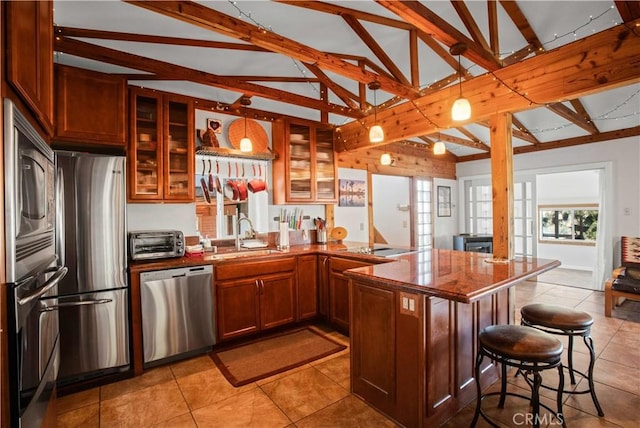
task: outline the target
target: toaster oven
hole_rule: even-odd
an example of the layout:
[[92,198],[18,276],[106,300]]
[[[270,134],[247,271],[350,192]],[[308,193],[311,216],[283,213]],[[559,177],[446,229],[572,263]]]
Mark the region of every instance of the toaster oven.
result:
[[157,231],[137,231],[129,233],[129,246],[130,258],[133,260],[144,260],[177,257],[182,257],[185,253],[184,236],[181,231],[173,230],[159,230]]

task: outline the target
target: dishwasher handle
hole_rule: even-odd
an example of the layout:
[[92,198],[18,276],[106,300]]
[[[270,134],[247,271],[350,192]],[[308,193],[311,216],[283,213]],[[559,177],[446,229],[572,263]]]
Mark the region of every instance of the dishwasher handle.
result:
[[161,280],[180,278],[208,274],[213,275],[213,266],[209,264],[210,265],[202,265],[182,268],[178,268],[143,272],[140,275],[140,279],[142,283],[147,282]]

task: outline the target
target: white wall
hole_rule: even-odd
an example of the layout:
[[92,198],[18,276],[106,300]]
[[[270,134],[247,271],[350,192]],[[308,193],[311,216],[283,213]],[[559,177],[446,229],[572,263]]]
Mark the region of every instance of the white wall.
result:
[[[445,249],[453,249],[453,236],[459,233],[458,226],[459,213],[458,204],[458,194],[457,181],[449,179],[433,178],[433,191],[432,195],[433,205],[433,228],[434,248]],[[451,187],[451,217],[438,217],[437,200],[437,190],[438,186],[446,186]]]
[[[335,226],[341,226],[345,228],[348,234],[346,240],[358,242],[367,243],[369,239],[368,226],[369,222],[368,213],[368,191],[365,191],[365,202],[364,207],[341,207],[336,204],[334,214]],[[367,171],[357,169],[339,168],[338,173],[338,179],[359,180],[364,181],[366,187],[367,179]]]
[[406,246],[411,246],[411,213],[410,209],[404,211],[399,208],[404,207],[410,208],[410,186],[411,179],[407,177],[380,175],[372,174],[373,221],[374,226],[379,232],[389,245]]
[[158,204],[154,203],[142,204],[130,204],[127,204],[127,213],[128,231],[151,230],[179,230],[183,232],[185,236],[191,236],[198,235],[197,226],[197,222],[194,203],[176,204]]
[[[578,169],[584,169],[583,165],[611,161],[613,180],[612,186],[614,193],[612,198],[613,226],[612,230],[613,248],[617,250],[613,265],[619,264],[619,246],[620,236],[640,236],[640,167],[640,138],[636,137],[629,138],[524,154],[514,156],[514,174],[536,172],[558,172],[574,166]],[[489,174],[491,169],[490,160],[469,161],[456,164],[457,176],[461,178],[465,177],[482,176]]]

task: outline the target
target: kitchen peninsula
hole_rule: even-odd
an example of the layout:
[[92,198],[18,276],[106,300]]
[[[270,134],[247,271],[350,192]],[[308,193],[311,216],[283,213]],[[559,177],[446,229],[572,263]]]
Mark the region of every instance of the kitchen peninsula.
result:
[[[397,262],[370,266],[346,271],[351,283],[351,380],[352,392],[401,425],[411,427],[439,426],[476,397],[474,367],[478,332],[487,325],[514,323],[514,296],[512,286],[560,265],[559,261],[518,257],[512,260],[491,262],[491,255],[475,253],[433,249],[399,257]],[[482,385],[488,386],[498,378],[498,370],[488,359],[482,369]]]
[[[344,299],[346,323],[351,339],[351,391],[401,425],[413,427],[436,426],[444,422],[475,398],[474,367],[478,331],[486,325],[513,323],[514,305],[513,285],[561,265],[557,260],[516,258],[505,263],[489,263],[491,254],[433,249],[414,252],[392,257],[384,257],[356,252],[358,243],[330,243],[325,245],[313,244],[295,245],[284,251],[245,251],[252,257],[234,256],[224,251],[201,258],[185,258],[132,264],[132,306],[134,363],[135,374],[142,374],[140,314],[138,274],[143,271],[208,263],[213,264],[215,275],[214,287],[219,298],[225,281],[235,284],[244,284],[230,273],[251,271],[255,275],[268,273],[273,278],[272,265],[284,273],[283,266],[288,266],[285,284],[293,284],[294,291],[285,295],[297,296],[294,305],[304,305],[303,294],[315,277],[319,281],[316,295],[318,299],[317,310],[320,314],[325,293],[329,295],[333,305],[337,299]],[[340,280],[350,292],[338,293],[338,283],[323,284],[322,277],[330,273],[322,270],[336,266],[347,266],[348,261],[353,266],[366,266],[341,271]],[[482,385],[489,385],[498,378],[498,372],[490,361],[482,369]],[[223,329],[223,308],[216,308],[219,338],[224,338]],[[294,310],[290,319],[307,319]],[[313,265],[301,264],[304,259],[318,260]]]

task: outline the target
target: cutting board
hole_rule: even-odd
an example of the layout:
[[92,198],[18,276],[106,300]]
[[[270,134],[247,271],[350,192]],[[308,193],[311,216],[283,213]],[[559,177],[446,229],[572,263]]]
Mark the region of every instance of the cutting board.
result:
[[[260,123],[252,119],[246,119],[246,134],[252,142],[253,148],[252,152],[259,153],[267,151],[268,141],[268,137],[266,131],[260,124]],[[233,120],[228,129],[228,139],[233,148],[240,149],[240,141],[245,135],[245,118]]]

